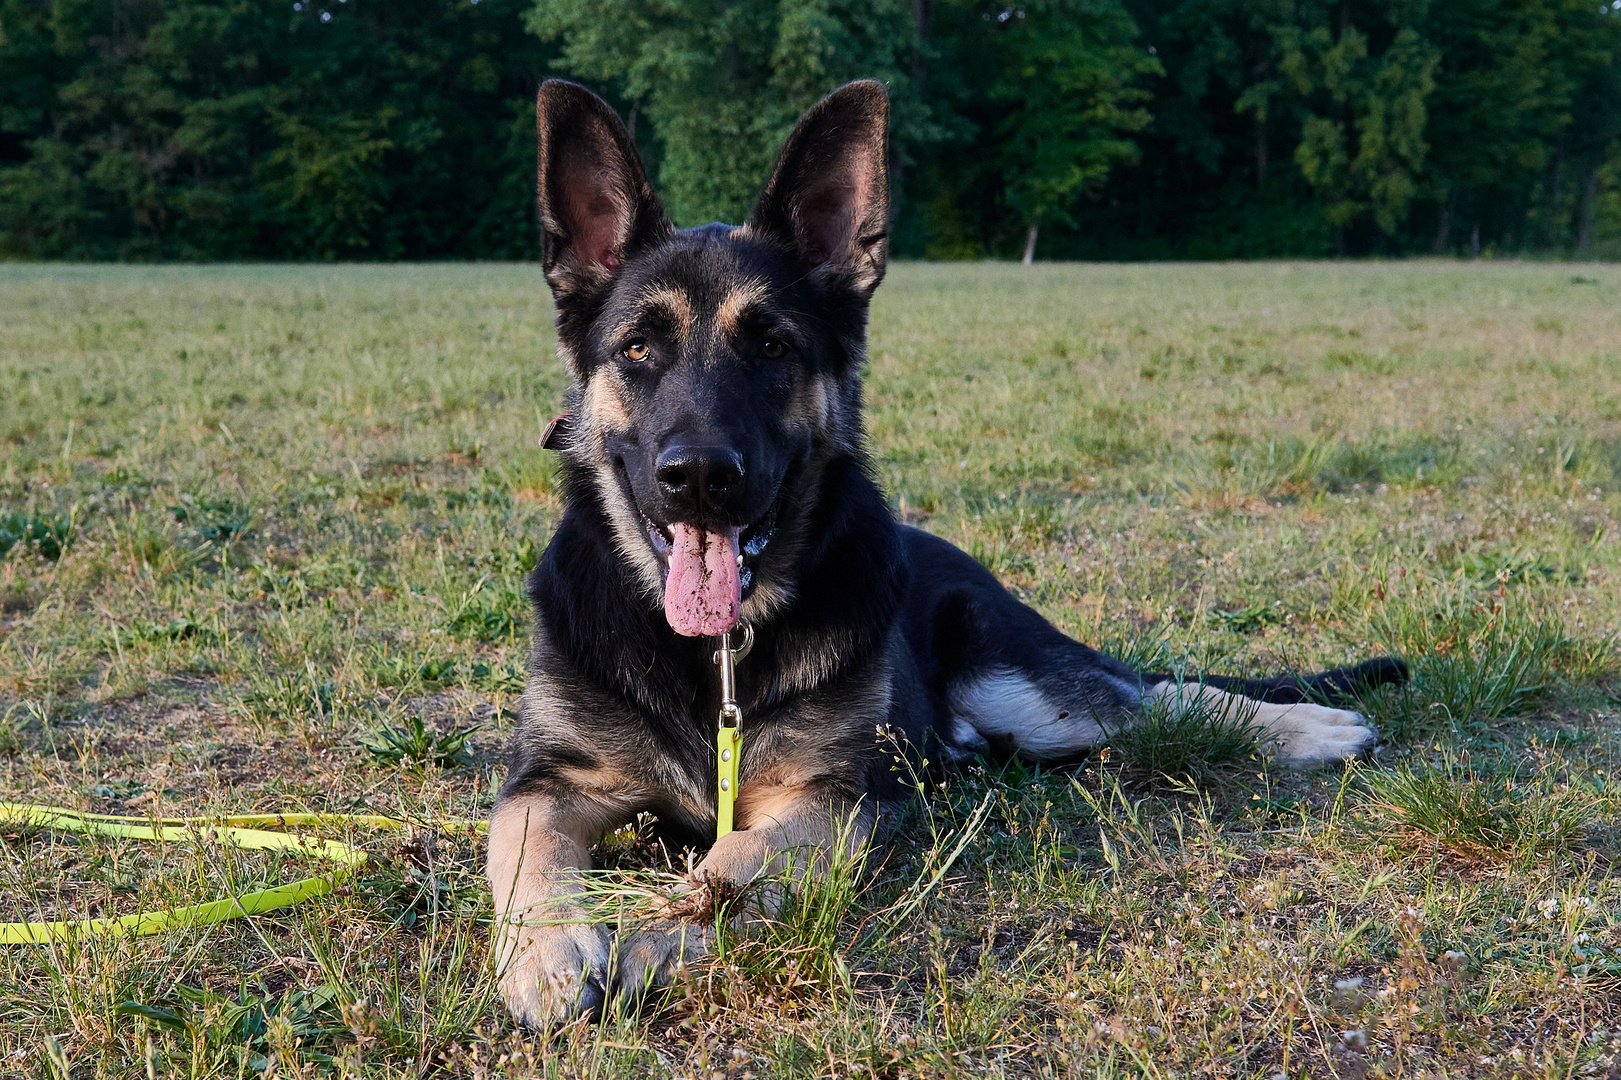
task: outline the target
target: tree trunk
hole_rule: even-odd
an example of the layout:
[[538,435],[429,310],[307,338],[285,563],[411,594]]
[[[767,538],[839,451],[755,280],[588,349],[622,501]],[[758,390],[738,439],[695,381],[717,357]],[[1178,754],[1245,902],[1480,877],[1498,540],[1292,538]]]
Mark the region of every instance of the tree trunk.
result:
[[[923,94],[927,71],[924,45],[930,38],[934,16],[934,0],[912,0],[912,10],[915,26],[915,36],[910,57],[910,73],[916,93]],[[902,210],[905,193],[905,167],[907,160],[904,143],[893,137],[890,141],[889,164],[889,216],[891,223],[897,221]]]
[[1022,264],[1028,266],[1033,264],[1035,248],[1037,241],[1039,225],[1033,223],[1028,229],[1026,245],[1023,253]]
[[1478,260],[1481,256],[1480,226],[1478,222],[1473,225],[1471,236],[1471,250],[1472,258]]
[[1456,198],[1455,192],[1449,191],[1446,198],[1440,205],[1439,218],[1436,236],[1432,248],[1432,254],[1440,255],[1446,252],[1450,237],[1450,220],[1452,211]]
[[1545,184],[1545,207],[1546,219],[1543,230],[1544,245],[1549,252],[1557,252],[1561,233],[1559,207],[1561,199],[1567,134],[1566,130],[1561,130],[1556,145],[1555,156],[1550,164]]
[[1599,172],[1599,166],[1596,160],[1589,170],[1583,190],[1579,211],[1579,221],[1576,244],[1576,255],[1581,256],[1587,254],[1591,246]]
[[1267,135],[1265,121],[1258,110],[1255,125],[1255,149],[1258,190],[1265,187],[1268,164],[1268,156]]
[[[916,37],[911,54],[911,75],[914,81],[921,84],[926,74],[926,61],[923,46],[931,37],[934,17],[934,0],[912,0],[912,11],[916,33]],[[919,84],[918,91],[923,90]]]

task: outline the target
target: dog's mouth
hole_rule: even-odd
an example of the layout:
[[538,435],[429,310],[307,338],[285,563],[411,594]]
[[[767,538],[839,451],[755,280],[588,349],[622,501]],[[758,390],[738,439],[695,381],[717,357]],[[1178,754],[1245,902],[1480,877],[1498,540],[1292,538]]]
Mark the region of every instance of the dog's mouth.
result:
[[802,454],[789,464],[766,511],[746,525],[734,526],[686,522],[659,523],[641,508],[623,458],[615,455],[611,462],[622,494],[641,523],[646,540],[659,565],[664,587],[664,609],[669,625],[679,634],[690,637],[718,636],[729,632],[740,621],[742,604],[754,591],[758,582],[761,561],[777,534],[785,507],[790,506],[809,453]]
[[774,537],[781,492],[763,517],[744,527],[728,526],[713,528],[682,522],[662,525],[643,515],[642,519],[649,542],[662,567],[665,589],[664,603],[666,616],[673,630],[685,636],[718,636],[731,630],[739,620],[743,600],[753,591],[759,559]]

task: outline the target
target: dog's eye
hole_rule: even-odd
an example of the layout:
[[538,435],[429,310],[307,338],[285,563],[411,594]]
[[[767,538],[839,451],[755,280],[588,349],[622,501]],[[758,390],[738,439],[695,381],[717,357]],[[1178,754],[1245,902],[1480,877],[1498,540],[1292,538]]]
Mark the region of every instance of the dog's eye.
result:
[[787,349],[783,343],[773,340],[768,340],[762,344],[760,351],[761,355],[767,359],[774,360],[781,357],[786,353]]
[[645,342],[635,341],[624,348],[621,353],[626,359],[634,363],[639,363],[645,361],[651,352]]

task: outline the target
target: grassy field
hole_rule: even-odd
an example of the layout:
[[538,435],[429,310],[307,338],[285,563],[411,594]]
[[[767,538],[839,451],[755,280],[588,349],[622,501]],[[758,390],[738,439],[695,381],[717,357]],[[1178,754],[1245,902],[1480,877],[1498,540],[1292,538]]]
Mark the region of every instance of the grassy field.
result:
[[[869,401],[873,449],[897,512],[965,546],[1066,631],[1145,661],[1234,673],[1308,669],[1390,650],[1412,661],[1415,682],[1364,702],[1385,740],[1372,762],[1307,776],[1271,771],[1241,739],[1168,729],[1118,742],[1074,769],[981,768],[948,780],[856,877],[804,895],[781,924],[734,938],[654,1015],[571,1028],[546,1041],[514,1031],[493,997],[478,844],[437,826],[488,812],[521,678],[527,631],[521,581],[559,515],[553,468],[535,442],[564,389],[543,282],[535,266],[99,268],[0,266],[0,797],[117,813],[211,815],[245,811],[383,811],[419,822],[412,834],[352,833],[375,857],[349,884],[320,901],[250,920],[139,939],[0,949],[0,1077],[349,1076],[1615,1076],[1621,1073],[1621,697],[1621,269],[1599,266],[1409,263],[1200,266],[897,266],[874,304]],[[0,920],[117,914],[203,899],[313,873],[309,862],[187,841],[158,846],[0,826]],[[604,899],[624,914],[669,854],[630,832],[604,843]]]

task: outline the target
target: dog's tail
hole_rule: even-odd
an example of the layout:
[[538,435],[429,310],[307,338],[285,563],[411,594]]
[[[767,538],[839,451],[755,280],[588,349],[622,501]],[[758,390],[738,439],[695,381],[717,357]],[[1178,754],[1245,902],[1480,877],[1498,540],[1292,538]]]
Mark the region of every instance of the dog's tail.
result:
[[[1408,666],[1402,659],[1387,656],[1377,658],[1349,667],[1338,668],[1312,675],[1286,675],[1260,679],[1206,675],[1197,681],[1217,689],[1274,704],[1292,704],[1311,702],[1336,706],[1353,704],[1359,695],[1379,686],[1403,683],[1409,678]],[[1177,678],[1169,673],[1146,676],[1146,681],[1153,684]],[[1183,676],[1184,683],[1194,681]]]

